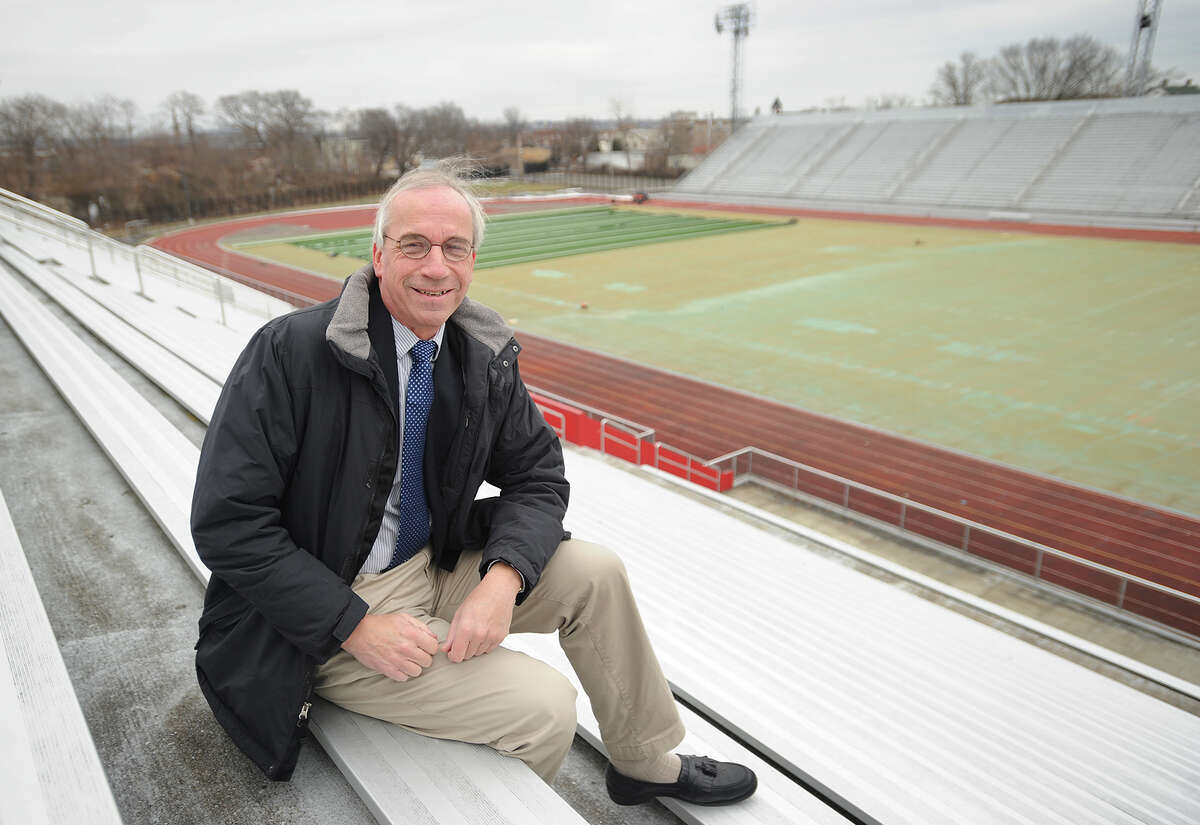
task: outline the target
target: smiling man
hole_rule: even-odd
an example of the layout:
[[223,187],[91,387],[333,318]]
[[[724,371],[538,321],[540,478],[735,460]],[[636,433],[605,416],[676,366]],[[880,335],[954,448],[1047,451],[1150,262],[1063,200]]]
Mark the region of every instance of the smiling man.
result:
[[[191,513],[196,548],[213,573],[205,598],[196,661],[199,681],[213,712],[237,744],[274,780],[291,777],[314,691],[340,706],[431,736],[480,743],[522,760],[548,781],[557,773],[575,734],[575,690],[557,670],[499,645],[510,632],[556,632],[593,705],[612,762],[606,776],[610,797],[624,805],[670,795],[702,804],[730,803],[754,793],[756,777],[744,766],[671,753],[685,733],[672,696],[648,641],[622,563],[604,547],[570,538],[561,525],[569,498],[560,445],[531,400],[518,372],[519,345],[497,313],[466,298],[485,224],[482,209],[453,165],[407,173],[382,199],[375,224],[372,264],[349,276],[338,299],[273,320],[254,336],[227,379],[203,446]],[[475,500],[484,480],[500,489],[500,497]]]

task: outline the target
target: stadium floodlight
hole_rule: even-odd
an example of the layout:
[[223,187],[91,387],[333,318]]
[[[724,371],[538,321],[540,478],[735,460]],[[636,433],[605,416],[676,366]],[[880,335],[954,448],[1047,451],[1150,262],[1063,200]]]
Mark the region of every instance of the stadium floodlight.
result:
[[1152,50],[1162,6],[1161,0],[1138,0],[1138,7],[1135,19],[1126,80],[1126,95],[1131,96],[1139,96],[1145,93],[1149,73]]
[[730,127],[731,133],[737,129],[739,101],[742,82],[742,40],[748,35],[751,22],[751,9],[748,3],[739,3],[722,8],[716,15],[714,21],[716,32],[721,35],[726,28],[730,28],[733,38],[733,59],[731,85],[731,110]]

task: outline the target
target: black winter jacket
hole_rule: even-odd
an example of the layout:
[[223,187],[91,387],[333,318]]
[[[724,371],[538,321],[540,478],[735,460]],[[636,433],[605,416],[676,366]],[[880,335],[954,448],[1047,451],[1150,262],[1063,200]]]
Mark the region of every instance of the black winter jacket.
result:
[[[216,717],[236,743],[272,779],[290,779],[305,731],[315,668],[335,654],[368,609],[349,585],[368,555],[379,528],[397,463],[397,367],[390,317],[381,300],[374,270],[368,266],[348,278],[338,299],[273,320],[255,334],[228,377],[202,447],[190,522],[197,552],[213,574],[206,592],[196,656],[197,679]],[[568,498],[560,445],[527,393],[516,367],[520,346],[495,312],[466,298],[448,322],[434,372],[435,396],[427,427],[423,475],[432,519],[431,542],[435,563],[450,570],[465,550],[483,549],[481,572],[494,560],[503,560],[522,573],[527,597],[564,534],[562,524]],[[474,501],[484,480],[501,489],[500,497]]]

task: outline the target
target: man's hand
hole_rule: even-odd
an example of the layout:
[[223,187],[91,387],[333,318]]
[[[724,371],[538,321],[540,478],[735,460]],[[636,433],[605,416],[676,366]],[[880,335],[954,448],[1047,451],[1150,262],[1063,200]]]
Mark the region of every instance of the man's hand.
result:
[[516,596],[522,587],[521,574],[505,563],[499,562],[492,565],[484,577],[455,611],[447,638],[441,647],[451,661],[457,663],[488,652],[500,644],[509,633]]
[[342,645],[342,649],[350,653],[364,666],[397,681],[404,681],[417,676],[433,662],[432,656],[438,651],[438,638],[423,622],[405,613],[366,615]]

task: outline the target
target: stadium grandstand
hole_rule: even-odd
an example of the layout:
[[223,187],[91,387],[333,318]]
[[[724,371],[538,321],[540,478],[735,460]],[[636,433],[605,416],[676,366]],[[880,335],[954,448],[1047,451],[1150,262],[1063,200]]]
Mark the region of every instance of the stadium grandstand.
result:
[[[199,446],[225,376],[245,341],[266,319],[337,294],[338,282],[317,263],[355,265],[352,232],[370,224],[370,207],[275,215],[189,229],[139,247],[118,243],[43,205],[0,191],[0,371],[0,679],[0,761],[21,792],[0,791],[0,822],[638,823],[932,825],[956,823],[1197,823],[1200,806],[1200,516],[827,415],[587,346],[523,331],[522,372],[566,448],[573,493],[567,528],[620,549],[696,750],[754,764],[761,789],[745,806],[617,811],[603,797],[597,726],[581,700],[578,747],[553,787],[484,748],[430,740],[318,703],[295,782],[268,788],[213,723],[195,683],[190,656],[206,571],[192,547],[187,517]],[[686,203],[694,210],[673,221],[640,211],[635,229],[620,229],[624,205],[596,195],[487,203],[498,244],[536,271],[547,304],[570,267],[555,256],[644,255],[657,243],[681,259],[693,243],[737,261],[814,213],[1006,227],[1015,220],[1068,233],[1094,227],[1177,243],[1200,240],[1200,104],[1164,98],[901,111],[793,114],[756,118],[647,210]],[[596,225],[639,237],[538,254],[518,221],[501,231],[505,211],[525,216],[542,208],[580,244]],[[566,669],[556,644],[521,636],[510,645]],[[773,216],[769,226],[711,215],[728,206]],[[697,649],[691,619],[717,606],[721,613]],[[636,302],[640,288],[626,271],[608,294]],[[769,580],[719,564],[730,547],[746,559],[742,571],[775,570]],[[775,605],[775,626],[763,626],[761,604]]]
[[676,187],[673,194],[712,201],[785,204],[812,208],[971,218],[1195,229],[1200,219],[1200,105],[1195,96],[1000,104],[987,106],[791,114],[756,118],[717,149]]

